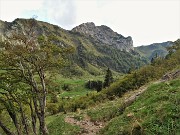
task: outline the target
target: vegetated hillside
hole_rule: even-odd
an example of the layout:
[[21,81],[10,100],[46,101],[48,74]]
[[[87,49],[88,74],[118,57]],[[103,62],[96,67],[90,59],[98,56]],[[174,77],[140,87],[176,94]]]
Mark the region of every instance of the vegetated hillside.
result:
[[[63,101],[58,103],[59,108],[61,108],[60,110],[55,113],[60,112],[62,111],[67,112],[75,111],[78,109],[76,108],[82,109],[86,109],[90,106],[93,106],[99,103],[103,102],[107,100],[112,100],[116,98],[114,97],[119,97],[123,96],[124,93],[140,88],[140,87],[158,79],[168,72],[175,69],[179,69],[180,67],[180,41],[178,38],[178,40],[174,42],[174,47],[173,45],[171,49],[175,51],[171,53],[165,58],[161,58],[159,57],[155,59],[152,63],[128,74],[121,78],[117,80],[108,87],[97,93],[90,93],[86,95],[72,99],[69,100],[65,102]],[[169,76],[169,78],[174,78],[170,76]]]
[[180,39],[179,39],[172,44],[174,45],[169,48],[169,53],[166,58],[163,58],[159,57],[155,58],[153,62],[152,63],[137,70],[128,75],[127,75],[122,79],[121,79],[113,84],[106,90],[103,92],[105,92],[109,95],[122,95],[124,92],[138,88],[143,85],[151,81],[161,78],[165,73],[170,71],[176,68],[179,68],[180,66]]
[[[65,110],[70,111],[75,111],[78,107],[78,109],[82,109],[89,108],[87,111],[87,115],[91,118],[92,121],[102,121],[106,123],[105,129],[100,125],[102,129],[100,134],[105,135],[128,135],[132,134],[136,135],[145,134],[151,135],[152,134],[175,135],[180,133],[180,126],[179,115],[180,107],[179,103],[180,97],[180,90],[179,92],[180,84],[180,40],[178,39],[170,49],[170,52],[166,58],[156,58],[151,65],[148,65],[127,75],[115,82],[109,87],[96,94],[90,94],[75,100],[71,101],[65,105]],[[148,83],[150,87],[145,91],[146,87],[139,88]],[[156,80],[162,78],[164,82],[158,83],[160,82]],[[82,113],[79,118],[83,119],[84,114]],[[88,107],[95,105],[97,107],[90,108]],[[125,97],[128,95],[133,95],[129,97],[131,98]],[[146,92],[141,96],[142,91]],[[134,89],[136,93],[132,94]],[[86,134],[90,134],[87,130]],[[155,80],[156,83],[152,85]],[[82,120],[83,123],[86,120]],[[130,99],[135,99],[133,101]]]
[[[102,73],[108,67],[117,72],[126,73],[132,67],[140,67],[147,62],[137,53],[133,49],[133,42],[131,37],[126,38],[110,29],[109,27],[105,26],[95,26],[94,24],[92,29],[91,28],[91,25],[85,24],[81,25],[75,28],[71,31],[66,30],[54,25],[47,23],[39,21],[35,21],[34,26],[34,33],[38,36],[46,38],[52,36],[56,37],[54,43],[61,47],[61,46],[68,47],[75,47],[75,52],[69,58],[71,62],[70,66],[65,68],[62,73],[66,73],[77,76],[81,76],[87,74],[98,75]],[[30,19],[17,19],[12,22],[6,22],[0,21],[0,40],[3,41],[7,39],[12,41],[11,38],[14,33],[21,35],[22,34],[28,34],[28,30],[30,29],[27,24],[30,23]],[[85,31],[85,34],[81,32],[78,28],[83,26],[85,25],[88,30],[91,29],[93,32],[92,34],[90,31]],[[88,34],[91,35],[92,36],[88,36]]]
[[168,135],[176,135],[180,134],[180,114],[179,116],[180,108],[180,103],[179,105],[180,97],[180,79],[179,79],[168,82],[164,82],[159,84],[155,84],[149,87],[144,94],[131,105],[132,106],[127,107],[123,114],[116,117],[111,120],[108,124],[101,132],[101,134],[106,135],[112,135],[110,134],[117,135],[131,135],[129,134],[138,135],[144,134],[147,135],[157,134]]
[[142,56],[150,60],[157,55],[161,57],[165,57],[168,53],[167,49],[165,48],[172,46],[173,42],[171,41],[166,41],[168,42],[158,43],[154,43],[149,45],[143,46],[141,46],[135,47],[135,51],[137,52]]

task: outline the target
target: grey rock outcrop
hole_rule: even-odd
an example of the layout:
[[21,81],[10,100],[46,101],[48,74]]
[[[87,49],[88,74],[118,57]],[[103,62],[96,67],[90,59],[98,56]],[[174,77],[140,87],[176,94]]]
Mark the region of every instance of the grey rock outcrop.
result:
[[4,22],[0,20],[0,41],[4,41],[4,32],[5,26],[5,22]]
[[101,42],[105,44],[113,46],[113,47],[123,51],[124,50],[128,52],[132,50],[134,50],[133,45],[133,41],[131,37],[130,36],[126,37],[122,36],[122,35],[115,32],[110,28],[104,25],[98,26],[94,26],[96,25],[92,22],[87,22],[89,23],[84,23],[72,29],[73,32],[78,32],[87,36],[91,36],[92,37],[96,40]]

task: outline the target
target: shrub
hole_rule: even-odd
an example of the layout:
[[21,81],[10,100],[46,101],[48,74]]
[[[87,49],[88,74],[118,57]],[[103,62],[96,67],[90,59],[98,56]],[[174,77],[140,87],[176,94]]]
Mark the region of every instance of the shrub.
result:
[[90,79],[85,85],[86,88],[91,89],[96,89],[98,93],[99,92],[102,90],[103,86],[103,82],[98,80],[99,81],[93,81],[95,80],[90,81]]
[[47,106],[47,111],[52,114],[55,114],[59,112],[58,104],[54,103],[48,103]]
[[69,84],[64,84],[62,88],[63,90],[67,91],[71,91],[72,89]]

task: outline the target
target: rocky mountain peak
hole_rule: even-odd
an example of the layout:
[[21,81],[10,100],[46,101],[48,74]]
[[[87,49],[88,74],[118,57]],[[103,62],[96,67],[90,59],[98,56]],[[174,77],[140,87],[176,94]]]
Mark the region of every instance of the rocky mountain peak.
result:
[[96,30],[96,27],[94,23],[92,22],[86,22],[88,23],[84,23],[72,29],[73,32],[78,32],[82,34],[89,35],[93,35],[95,30]]
[[115,48],[122,50],[124,50],[128,52],[132,50],[134,50],[133,45],[133,41],[131,37],[130,36],[126,37],[122,36],[122,35],[115,32],[109,27],[105,25],[97,26],[92,22],[87,22],[89,23],[84,23],[72,29],[73,32],[77,32],[83,34],[87,36],[91,36],[92,37],[96,40],[99,41],[104,44],[113,46]]

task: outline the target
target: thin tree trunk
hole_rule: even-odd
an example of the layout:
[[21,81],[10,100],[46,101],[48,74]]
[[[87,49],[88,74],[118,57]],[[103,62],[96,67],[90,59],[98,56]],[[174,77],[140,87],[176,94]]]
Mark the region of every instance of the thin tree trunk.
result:
[[1,121],[0,119],[0,126],[7,135],[16,135],[10,131]]
[[45,83],[44,79],[45,77],[41,69],[40,69],[38,73],[41,81],[42,88],[40,91],[35,80],[32,75],[31,77],[31,81],[32,87],[33,85],[32,92],[34,92],[35,93],[37,97],[34,97],[33,100],[35,111],[39,121],[40,126],[39,129],[40,134],[45,135],[49,134],[46,126],[45,119],[45,114],[46,98],[47,94],[46,90]]
[[8,100],[6,101],[5,101],[1,99],[0,100],[4,105],[8,113],[12,120],[17,131],[17,134],[20,135],[21,135],[21,129],[18,123],[17,116],[16,117],[16,112],[13,110],[15,110],[13,105],[10,101],[9,97],[6,93],[5,97],[6,96]]
[[41,115],[39,118],[41,119],[39,119],[40,121],[40,131],[41,131],[43,135],[45,135],[49,134],[48,131],[45,121],[45,114],[46,100],[47,93],[45,83],[45,79],[44,81],[45,77],[45,76],[41,68],[40,67],[39,75],[41,81],[42,89],[42,96],[39,102],[40,105]]
[[26,134],[29,135],[28,126],[26,119],[26,117],[23,111],[21,103],[19,104],[20,108],[20,110],[22,121],[22,125],[23,123],[24,129]]
[[40,127],[40,131],[42,135],[46,135],[49,134],[46,126],[45,119],[45,110],[46,100],[46,96],[44,95],[39,102],[40,106],[40,108],[41,112],[39,116]]
[[[48,133],[48,132],[45,122],[45,104],[43,98],[38,98],[38,101],[34,96],[33,100],[35,111],[39,121],[40,125],[39,130],[41,135],[47,135]],[[38,105],[37,100],[39,103],[39,107]]]
[[[21,130],[20,130],[20,127],[18,123],[18,120],[17,120],[16,113],[14,111],[12,111],[14,108],[11,103],[9,102],[10,107],[9,106],[8,107],[6,103],[4,104],[6,106],[6,108],[9,114],[9,115],[13,121],[13,123],[14,123],[15,127],[16,127],[17,133],[18,135],[21,135]],[[11,107],[11,108],[10,108]]]
[[20,102],[17,100],[18,98],[14,96],[14,95],[10,93],[10,95],[18,105],[19,107],[22,120],[22,125],[24,130],[26,134],[27,135],[29,135],[28,126],[26,119],[26,116],[25,116],[21,102]]
[[44,135],[48,135],[48,131],[45,123],[45,116],[46,115],[42,114],[41,115],[39,118],[40,122],[39,120],[40,124],[40,134]]
[[19,126],[16,115],[14,113],[13,115],[13,111],[12,113],[8,108],[7,110],[11,118],[12,119],[17,131],[17,134],[20,135],[21,135],[20,127]]
[[33,108],[32,104],[32,100],[30,100],[29,107],[30,105],[31,114],[32,124],[32,128],[35,135],[37,135],[36,124],[36,115]]

